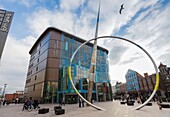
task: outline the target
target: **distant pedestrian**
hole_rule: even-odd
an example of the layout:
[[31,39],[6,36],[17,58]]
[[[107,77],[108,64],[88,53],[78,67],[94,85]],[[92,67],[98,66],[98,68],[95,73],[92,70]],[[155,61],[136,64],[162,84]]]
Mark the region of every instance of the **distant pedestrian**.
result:
[[65,98],[62,99],[62,103],[65,107]]
[[91,101],[92,105],[94,101],[92,98]]
[[1,99],[0,101],[0,108],[1,106]]
[[82,100],[83,99],[79,98],[79,107],[81,107]]
[[32,108],[31,107],[33,103],[32,99],[31,97],[29,101],[28,99],[28,108]]
[[84,107],[84,100],[82,100],[82,107]]
[[17,100],[15,100],[15,104],[17,104]]
[[24,111],[24,109],[28,109],[28,102],[30,102],[26,99],[24,103],[22,111]]
[[40,109],[39,104],[38,100],[34,100],[32,104],[35,110],[37,108],[38,109],[39,107]]
[[6,103],[6,100],[3,101],[3,107]]
[[138,104],[141,103],[141,100],[139,96],[137,98],[137,102]]
[[61,107],[62,105],[62,99],[60,99],[59,104]]
[[141,100],[142,104],[145,102],[144,98],[145,97],[141,96]]
[[160,97],[158,97],[157,100],[157,104],[160,110],[162,110],[161,104],[162,102]]
[[127,94],[126,97],[126,102],[130,101],[129,100],[129,94]]

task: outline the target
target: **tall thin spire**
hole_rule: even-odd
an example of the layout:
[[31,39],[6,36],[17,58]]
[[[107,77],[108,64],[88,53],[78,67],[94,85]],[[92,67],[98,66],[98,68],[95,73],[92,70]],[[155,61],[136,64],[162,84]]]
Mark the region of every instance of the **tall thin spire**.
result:
[[100,10],[100,1],[99,3],[98,14],[96,24],[95,37],[95,39],[98,35],[98,28],[99,22]]
[[[97,40],[94,40],[93,51],[91,60],[90,73],[88,89],[88,95],[87,99],[90,103],[92,99],[92,94],[93,86],[95,78],[96,72],[96,64],[97,50]],[[95,37],[99,36],[98,35],[98,27],[99,21],[100,7],[100,1],[99,4],[98,13],[96,25]],[[97,96],[96,97],[98,102],[98,95],[96,90],[96,94]],[[87,105],[89,106],[88,103]]]

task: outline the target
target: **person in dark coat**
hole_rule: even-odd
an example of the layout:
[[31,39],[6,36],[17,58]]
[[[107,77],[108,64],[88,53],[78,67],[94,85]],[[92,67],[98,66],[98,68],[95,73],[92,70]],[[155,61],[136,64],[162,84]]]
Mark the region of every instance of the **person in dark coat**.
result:
[[25,111],[23,110],[28,108],[28,100],[26,99],[24,103],[22,111]]
[[33,104],[32,104],[34,108],[34,109],[39,108],[40,108],[39,105],[38,100],[34,100]]
[[0,101],[0,108],[1,106],[1,99]]
[[79,98],[79,107],[81,107],[82,100],[83,99]]
[[82,107],[84,107],[84,100],[82,100]]
[[65,107],[65,98],[62,99],[62,103]]
[[59,102],[59,106],[62,106],[62,99],[60,99]]
[[6,103],[6,100],[3,101],[3,107]]
[[162,110],[162,109],[161,105],[162,101],[160,97],[158,97],[157,100],[157,104],[160,110]]

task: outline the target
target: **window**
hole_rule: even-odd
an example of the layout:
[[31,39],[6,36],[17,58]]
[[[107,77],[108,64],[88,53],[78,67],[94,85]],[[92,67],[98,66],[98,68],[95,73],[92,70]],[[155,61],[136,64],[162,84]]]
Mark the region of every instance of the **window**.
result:
[[38,71],[38,65],[36,68],[36,71]]
[[37,64],[39,61],[39,57],[37,60]]
[[3,18],[0,17],[0,22],[2,22]]
[[25,88],[24,90],[24,94],[26,94],[28,90],[28,88]]
[[35,81],[37,79],[37,75],[35,75]]
[[31,79],[27,79],[26,82],[26,84],[31,82]]
[[32,66],[33,68],[34,63],[32,63],[29,67],[29,70]]
[[34,83],[33,90],[34,92],[35,90],[35,85]]
[[68,50],[68,42],[65,42],[65,50]]
[[39,53],[40,55],[40,50]]
[[28,76],[32,74],[32,70],[28,72],[27,75]]

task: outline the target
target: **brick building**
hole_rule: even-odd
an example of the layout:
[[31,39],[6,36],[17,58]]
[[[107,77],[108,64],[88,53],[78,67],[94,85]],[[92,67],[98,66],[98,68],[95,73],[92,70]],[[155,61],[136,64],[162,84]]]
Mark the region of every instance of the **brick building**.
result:
[[161,63],[160,63],[159,67],[158,67],[160,71],[160,76],[162,77],[160,77],[162,84],[163,84],[161,88],[163,88],[161,89],[165,92],[165,96],[169,98],[170,98],[170,67],[167,67],[167,65],[165,65]]
[[7,102],[14,103],[17,99],[17,103],[22,103],[23,101],[23,91],[16,91],[16,93],[10,94],[5,94],[5,99]]

